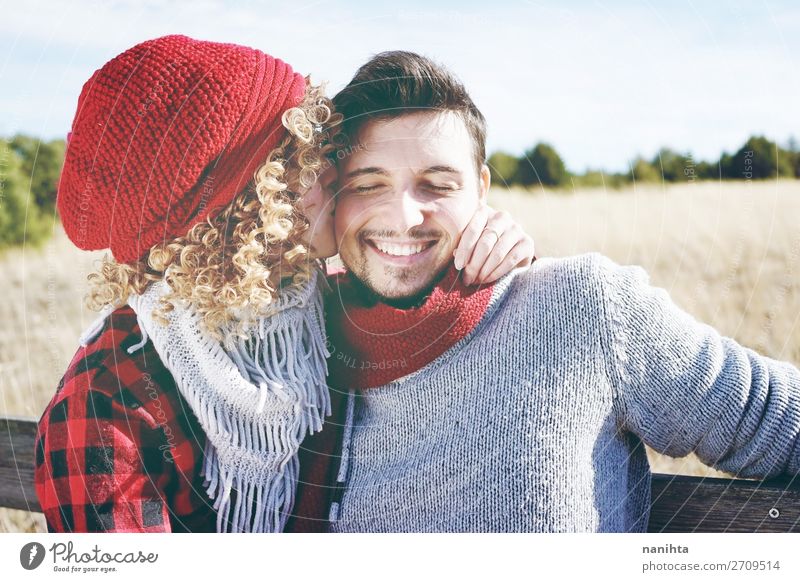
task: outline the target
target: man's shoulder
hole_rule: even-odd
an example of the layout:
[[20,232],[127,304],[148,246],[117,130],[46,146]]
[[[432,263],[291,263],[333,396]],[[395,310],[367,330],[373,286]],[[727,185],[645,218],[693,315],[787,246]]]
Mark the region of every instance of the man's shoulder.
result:
[[639,266],[622,266],[604,254],[597,252],[587,252],[568,256],[539,258],[530,266],[524,269],[518,269],[509,289],[507,305],[516,316],[522,315],[530,321],[553,320],[563,322],[575,320],[576,325],[589,319],[602,319],[607,310],[606,305],[617,297],[620,289],[632,281],[631,277],[647,277]]
[[607,256],[595,251],[559,257],[540,257],[528,267],[520,270],[516,278],[519,284],[526,285],[540,291],[555,288],[568,291],[575,287],[583,289],[602,283],[606,279],[609,272],[613,271],[620,266]]
[[588,252],[569,256],[540,258],[516,278],[514,308],[518,311],[525,309],[527,314],[535,314],[547,318],[555,314],[564,321],[572,317],[581,320],[594,317],[596,323],[604,321],[611,311],[625,307],[627,297],[643,292],[650,282],[650,276],[642,266],[625,262],[619,263],[600,252]]

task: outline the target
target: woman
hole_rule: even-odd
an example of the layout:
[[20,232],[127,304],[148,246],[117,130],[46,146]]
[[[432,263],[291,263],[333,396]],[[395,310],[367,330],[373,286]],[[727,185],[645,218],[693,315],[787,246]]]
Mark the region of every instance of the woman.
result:
[[[294,504],[298,472],[298,451],[305,436],[319,431],[332,406],[325,381],[327,369],[322,299],[326,285],[324,259],[335,254],[331,192],[337,173],[325,157],[335,150],[328,131],[339,120],[322,91],[283,62],[252,48],[170,36],[141,43],[108,62],[85,83],[71,131],[58,196],[59,211],[68,237],[81,249],[110,249],[112,254],[90,278],[89,306],[104,313],[82,336],[79,348],[40,421],[36,444],[36,490],[50,531],[282,531]],[[506,217],[481,209],[463,235],[459,249],[470,256],[485,226],[493,236],[511,225]],[[472,256],[483,276],[475,284],[491,281],[511,270],[500,251]],[[532,259],[532,242],[525,236],[519,243]]]

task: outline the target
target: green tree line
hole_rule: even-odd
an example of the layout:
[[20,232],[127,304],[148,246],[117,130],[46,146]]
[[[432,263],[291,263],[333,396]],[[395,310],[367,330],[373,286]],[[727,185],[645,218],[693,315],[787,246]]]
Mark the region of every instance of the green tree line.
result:
[[664,147],[650,160],[640,157],[632,160],[627,173],[607,173],[597,170],[589,170],[581,174],[571,173],[566,167],[561,157],[551,145],[540,142],[519,157],[500,151],[493,153],[488,160],[494,185],[531,187],[538,186],[562,187],[569,186],[583,187],[598,186],[620,187],[636,182],[692,182],[698,180],[717,180],[724,179],[737,180],[781,178],[800,178],[800,150],[794,139],[784,148],[763,136],[751,136],[740,149],[733,154],[723,153],[720,159],[712,162],[695,160],[690,152],[683,153]]
[[52,232],[55,216],[57,186],[65,151],[64,140],[43,141],[24,135],[17,135],[11,138],[0,138],[0,250],[24,244],[39,247]]
[[[690,153],[681,153],[664,147],[651,161],[640,157],[632,161],[628,173],[608,173],[592,169],[579,175],[569,172],[560,156],[550,144],[539,143],[519,157],[496,151],[488,160],[494,185],[532,187],[540,185],[558,187],[589,187],[593,186],[622,187],[633,182],[690,182],[696,180],[743,179],[765,179],[779,177],[800,177],[800,149],[793,140],[786,149],[762,136],[753,136],[734,154],[723,153],[718,161],[710,162],[694,160]],[[43,141],[27,135],[16,135],[10,138],[0,138],[0,249],[22,245],[40,246],[52,232],[56,215],[56,192],[65,150],[65,142],[61,140]]]

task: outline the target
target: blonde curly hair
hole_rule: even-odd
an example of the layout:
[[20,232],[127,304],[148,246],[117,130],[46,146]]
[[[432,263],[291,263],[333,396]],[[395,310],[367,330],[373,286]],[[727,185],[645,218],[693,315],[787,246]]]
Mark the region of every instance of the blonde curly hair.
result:
[[211,336],[218,340],[223,340],[223,327],[235,335],[244,335],[248,326],[257,317],[268,313],[282,283],[300,286],[308,282],[313,269],[321,266],[309,257],[309,249],[300,240],[311,225],[298,206],[303,192],[313,185],[327,161],[325,156],[335,149],[332,129],[341,119],[324,93],[324,85],[312,85],[307,76],[305,96],[299,105],[285,111],[281,119],[287,134],[256,172],[252,183],[219,212],[191,228],[187,235],[153,245],[142,258],[133,263],[119,263],[107,254],[101,261],[99,268],[88,276],[89,290],[85,298],[86,307],[96,310],[124,305],[131,293],[142,294],[151,282],[164,279],[170,287],[153,316],[166,325],[165,314],[172,310],[176,299],[188,301],[201,317],[201,322]]

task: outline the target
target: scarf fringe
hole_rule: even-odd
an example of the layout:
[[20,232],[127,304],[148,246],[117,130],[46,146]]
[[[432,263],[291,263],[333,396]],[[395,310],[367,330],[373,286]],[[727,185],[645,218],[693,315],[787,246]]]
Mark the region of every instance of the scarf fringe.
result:
[[267,317],[260,317],[247,339],[228,335],[222,344],[201,333],[196,313],[177,306],[169,315],[170,327],[163,328],[149,317],[160,295],[167,291],[165,281],[154,282],[142,296],[130,296],[129,303],[136,312],[143,335],[142,345],[150,338],[181,392],[198,418],[207,435],[203,465],[204,485],[217,513],[217,532],[281,532],[292,511],[299,474],[298,450],[305,436],[321,430],[325,416],[331,415],[330,394],[326,383],[328,350],[324,336],[322,294],[319,288],[322,276],[316,269],[306,286],[284,289]]

